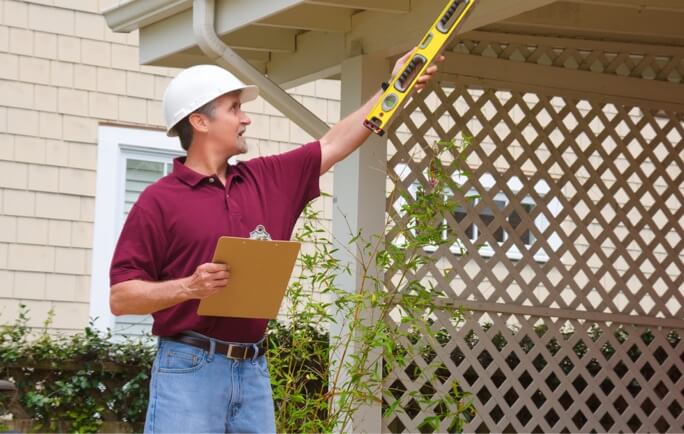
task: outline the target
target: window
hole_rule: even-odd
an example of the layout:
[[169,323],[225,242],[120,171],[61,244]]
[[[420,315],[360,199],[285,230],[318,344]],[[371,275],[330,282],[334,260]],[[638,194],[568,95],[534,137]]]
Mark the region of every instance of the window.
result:
[[[499,245],[503,245],[508,240],[510,236],[518,234],[518,227],[531,216],[535,214],[534,210],[536,205],[533,199],[528,196],[519,199],[524,215],[520,215],[516,209],[512,210],[506,219],[511,226],[514,232],[510,233],[501,226],[490,226],[495,220],[495,215],[500,213],[509,206],[510,199],[500,192],[493,199],[496,211],[487,205],[479,212],[480,227],[478,222],[467,227],[465,233],[471,243],[476,243],[485,227],[495,227],[492,236]],[[474,191],[469,193],[466,197],[475,197],[469,203],[466,210],[462,205],[457,207],[453,214],[455,220],[459,223],[465,219],[469,210],[477,207],[482,200]],[[526,249],[530,249],[536,240],[531,230],[528,228],[519,235],[519,241]],[[534,217],[534,225],[538,230],[543,231],[548,227],[548,220],[541,214]],[[518,260],[523,257],[516,241],[507,252],[508,258]],[[480,245],[478,250],[481,255],[487,257],[493,256],[494,250],[488,241]],[[466,247],[457,241],[451,248],[452,253],[463,253]],[[534,259],[540,262],[547,261],[549,257],[544,253],[536,253]],[[455,235],[453,239],[459,239]]]
[[[491,225],[498,215],[509,206],[511,198],[502,193],[496,193],[487,206],[481,206],[483,200],[476,190],[471,190],[464,194],[466,201],[457,205],[452,212],[452,218],[460,224],[478,209],[478,218],[471,218],[471,223],[462,232],[456,235],[446,219],[441,222],[443,240],[456,240],[449,248],[453,254],[465,254],[468,250],[466,244],[462,241],[464,236],[477,247],[478,252],[481,256],[490,257],[494,255],[494,249],[488,240],[483,240],[481,235],[485,228],[489,227],[494,229],[492,237],[498,245],[502,245],[508,241],[510,236],[518,236],[520,241],[514,241],[505,254],[511,259],[518,260],[524,255],[519,246],[524,246],[525,250],[530,250],[537,241],[532,230],[528,229],[519,233],[517,229],[529,216],[533,216],[534,226],[542,234],[550,225],[545,213],[536,211],[536,204],[533,198],[529,196],[518,198],[518,192],[522,190],[522,184],[518,178],[513,177],[506,182],[508,187],[519,202],[519,207],[515,207],[506,218],[514,232],[509,231],[502,225]],[[495,189],[495,178],[486,173],[479,179],[479,183],[488,193]],[[534,259],[538,262],[548,262],[548,253],[542,249],[537,250],[535,245]],[[551,216],[558,216],[560,209],[560,202],[553,198],[548,205]],[[549,191],[548,184],[542,181],[535,186],[535,192],[543,198]],[[414,199],[419,194],[420,184],[417,180],[409,186],[409,192]],[[554,251],[558,249],[559,238],[554,234],[549,238],[548,243]],[[452,176],[455,184],[463,186],[468,179],[457,173]],[[408,167],[398,167],[399,179],[405,179]],[[399,213],[405,202],[401,199],[394,206]],[[424,246],[426,252],[435,252],[438,246]],[[403,243],[405,239],[396,239],[397,244]]]
[[95,326],[102,331],[110,328],[115,336],[137,336],[150,331],[152,320],[151,315],[124,315],[117,317],[111,314],[109,307],[109,268],[115,245],[128,213],[140,194],[147,186],[171,172],[173,158],[184,155],[177,138],[169,138],[161,131],[105,126],[99,128],[98,141],[98,150],[96,204],[93,247],[90,316],[95,318]]
[[[137,200],[141,192],[149,185],[172,171],[172,161],[156,161],[152,159],[147,159],[130,155],[126,155],[125,191],[124,194],[124,216],[127,216],[132,206]],[[167,156],[163,160],[170,160]]]

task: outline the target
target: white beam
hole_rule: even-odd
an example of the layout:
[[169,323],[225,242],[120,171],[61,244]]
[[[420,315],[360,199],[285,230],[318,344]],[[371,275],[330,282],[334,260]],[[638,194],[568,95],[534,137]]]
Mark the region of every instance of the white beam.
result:
[[301,81],[303,77],[315,75],[335,73],[339,71],[340,65],[347,53],[345,35],[337,33],[322,33],[308,32],[297,36],[297,51],[291,54],[279,53],[273,53],[268,66],[268,72],[269,78],[285,87],[289,87],[296,81]]
[[341,69],[341,65],[336,65],[329,68],[315,71],[316,72],[303,72],[307,75],[300,75],[296,78],[288,81],[278,82],[283,89],[288,89],[321,79],[335,79],[340,80],[339,76]]
[[618,7],[622,7],[633,8],[641,10],[653,10],[673,12],[680,12],[684,7],[684,3],[680,0],[569,0],[575,3],[580,3]]
[[408,13],[410,10],[410,0],[305,0],[309,4],[314,4],[326,6],[377,11],[387,13]]
[[[260,62],[266,64],[270,59],[270,55],[267,51],[257,50],[234,49],[235,53],[239,55],[242,58],[251,61]],[[205,56],[205,62],[207,61],[205,53],[198,47],[194,47],[179,54],[183,55],[198,56],[196,57]]]
[[467,18],[460,33],[464,33],[469,31],[478,29],[487,25],[520,15],[529,11],[538,10],[554,3],[559,0],[518,0],[514,1],[508,0],[480,0],[472,12],[471,16]]
[[226,44],[235,49],[240,49],[257,51],[278,52],[293,52],[297,49],[295,44],[297,32],[293,30],[276,28],[250,26],[220,37]]
[[[267,52],[259,50],[255,50],[235,49],[234,52],[242,58],[251,62],[257,62],[262,63],[266,65],[270,59],[270,54]],[[199,48],[196,49],[200,52],[202,51]],[[265,68],[264,71],[265,74]]]
[[[211,63],[211,60],[204,54],[195,54],[178,53],[162,58],[150,63],[146,63],[146,65],[153,66],[180,68],[187,68],[194,65]],[[264,52],[257,52],[240,50],[236,50],[237,53],[247,61],[261,74],[265,74],[266,70],[267,60],[263,59]]]
[[513,89],[542,90],[556,94],[566,95],[571,94],[580,98],[595,97],[607,101],[639,106],[680,111],[684,110],[684,88],[681,84],[627,77],[584,71],[504,60],[458,53],[448,53],[445,62],[440,66],[441,80],[448,81],[454,77],[468,77],[484,84],[496,82],[497,87],[505,87],[510,85]]
[[594,35],[598,37],[602,36],[619,35],[634,41],[664,41],[668,43],[681,44],[684,39],[684,10],[665,12],[653,9],[641,9],[609,6],[605,4],[559,2],[543,9],[532,11],[509,19],[494,28],[519,31],[521,28],[528,32],[559,32],[577,35]]
[[284,28],[328,32],[348,32],[351,28],[351,16],[352,10],[343,10],[322,6],[305,4],[286,10],[267,18],[259,20],[256,24],[262,26],[270,26]]
[[303,0],[250,0],[248,3],[243,0],[222,0],[217,2],[216,17],[216,30],[219,35],[232,32],[240,28],[246,27],[253,23],[267,19],[290,9],[303,3]]

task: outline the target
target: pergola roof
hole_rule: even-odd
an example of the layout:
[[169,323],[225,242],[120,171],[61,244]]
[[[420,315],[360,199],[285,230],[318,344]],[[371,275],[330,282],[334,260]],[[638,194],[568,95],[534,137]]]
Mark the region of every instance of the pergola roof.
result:
[[[399,54],[416,44],[444,5],[444,0],[216,0],[216,30],[223,40],[259,70],[284,87],[318,78],[336,77],[343,59],[356,54],[380,53],[389,57]],[[682,47],[684,42],[684,0],[481,0],[463,28],[463,33],[473,30],[626,42],[633,42]],[[140,60],[142,64],[183,67],[206,62],[206,57],[196,45],[192,23],[192,0],[133,0],[104,11],[109,25],[114,31],[140,30]]]

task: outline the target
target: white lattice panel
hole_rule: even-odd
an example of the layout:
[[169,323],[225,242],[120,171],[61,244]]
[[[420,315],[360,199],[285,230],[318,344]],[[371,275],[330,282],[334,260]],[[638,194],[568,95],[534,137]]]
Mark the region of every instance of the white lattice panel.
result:
[[[433,138],[459,138],[466,134],[473,137],[473,144],[465,152],[470,177],[454,183],[454,197],[464,204],[466,217],[445,216],[450,227],[449,236],[465,245],[466,255],[452,255],[448,243],[435,253],[443,262],[420,270],[449,289],[453,279],[444,276],[444,269],[455,268],[465,271],[457,276],[465,282],[457,297],[478,301],[670,318],[684,317],[683,276],[681,272],[684,247],[682,222],[684,197],[682,179],[684,127],[679,116],[659,117],[650,112],[616,105],[603,105],[555,97],[496,91],[470,91],[463,87],[433,90],[440,102],[433,111],[422,99],[412,99],[400,121],[409,134],[390,133],[395,152],[388,164],[399,178],[407,165],[410,171],[388,196],[395,201],[415,183],[428,187],[426,168],[432,157]],[[390,237],[409,222],[393,202],[387,208],[397,228]],[[488,222],[483,218],[487,210],[497,209],[497,194],[506,202]],[[436,120],[448,115],[455,122],[447,130]],[[469,194],[482,197],[476,203],[466,200]],[[460,169],[455,163],[448,169],[457,174]],[[478,238],[467,236],[474,226]],[[534,205],[530,211],[524,208],[526,202]],[[517,216],[515,228],[510,219]]]
[[[463,324],[454,325],[449,318],[438,316],[431,326],[434,332],[441,331],[439,340],[422,338],[413,343],[407,338],[401,342],[402,347],[414,355],[413,360],[404,367],[393,366],[385,380],[388,393],[385,399],[385,407],[400,399],[403,408],[385,420],[387,430],[393,432],[427,432],[420,424],[426,417],[445,414],[445,408],[433,403],[450,392],[453,381],[470,392],[477,412],[465,426],[465,432],[645,432],[682,432],[684,428],[684,344],[681,331],[578,320],[503,314],[471,313]],[[444,418],[438,432],[450,431],[451,420]]]
[[[401,243],[411,219],[401,211],[402,196],[413,197],[418,186],[430,190],[429,167],[434,164],[436,139],[462,142],[465,136],[473,137],[471,146],[443,158],[445,172],[451,174],[450,191],[460,206],[434,223],[446,225],[442,244],[426,251],[434,260],[409,276],[432,284],[452,301],[474,310],[465,324],[457,325],[438,317],[435,326],[448,337],[436,343],[425,335],[401,344],[415,354],[407,367],[387,366],[385,406],[398,399],[402,410],[384,420],[387,432],[429,431],[422,421],[445,412],[434,400],[449,393],[454,382],[473,394],[476,413],[465,431],[566,432],[681,432],[684,428],[684,350],[680,339],[684,330],[684,175],[684,130],[682,113],[626,106],[617,101],[579,99],[570,91],[570,96],[525,92],[521,86],[502,89],[483,87],[471,79],[460,78],[455,82],[430,89],[411,99],[389,134],[390,149],[387,211],[389,222],[388,242]],[[574,45],[560,48],[551,43],[530,45],[512,35],[508,44],[499,43],[479,32],[471,40],[458,42],[455,50],[472,55],[653,80],[680,82],[684,69],[681,56],[655,52],[628,55],[605,44]],[[396,290],[397,276],[386,276],[388,290]],[[444,419],[439,431],[453,431],[451,421]]]

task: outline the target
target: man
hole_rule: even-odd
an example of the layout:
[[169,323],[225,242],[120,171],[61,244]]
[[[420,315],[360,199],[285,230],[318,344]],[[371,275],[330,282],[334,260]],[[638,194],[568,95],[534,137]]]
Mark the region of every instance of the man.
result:
[[[229,157],[247,152],[244,134],[251,120],[241,109],[241,104],[257,97],[257,87],[245,85],[224,69],[211,65],[199,65],[183,71],[170,83],[164,94],[163,103],[168,136],[178,136],[188,156],[174,159],[173,172],[145,189],[130,211],[115,250],[110,271],[110,306],[113,314],[152,314],[154,318],[152,333],[160,338],[152,370],[145,432],[275,432],[275,421],[271,387],[264,352],[264,334],[268,320],[198,316],[196,312],[200,300],[218,292],[230,279],[230,265],[210,263],[217,239],[222,235],[246,237],[261,224],[274,240],[288,240],[304,205],[319,195],[319,177],[361,145],[371,134],[362,123],[379,97],[381,90],[359,109],[336,124],[320,139],[283,154],[258,158],[232,165],[227,163]],[[438,68],[433,65],[418,80],[417,90],[423,88]],[[411,53],[407,53],[394,65],[394,76]]]

